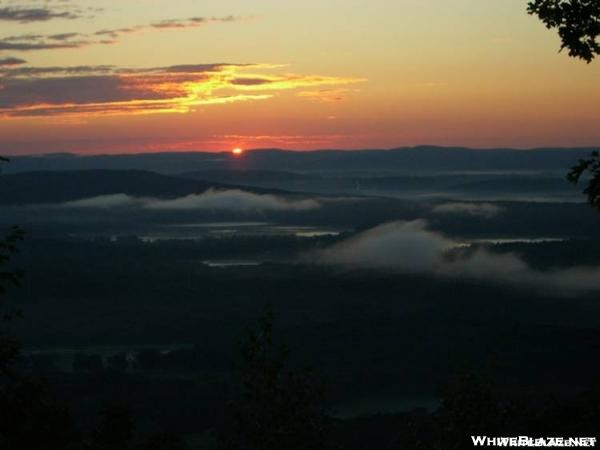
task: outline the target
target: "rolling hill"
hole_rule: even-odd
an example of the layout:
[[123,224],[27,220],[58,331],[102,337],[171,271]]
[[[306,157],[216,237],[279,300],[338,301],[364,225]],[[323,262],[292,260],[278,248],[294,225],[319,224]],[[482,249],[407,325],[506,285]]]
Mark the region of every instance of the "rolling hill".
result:
[[144,171],[83,170],[85,171],[60,171],[32,172],[4,175],[0,178],[0,204],[7,205],[57,203],[110,194],[125,194],[138,197],[178,197],[194,193],[201,193],[212,187],[227,187],[216,183],[172,177]]

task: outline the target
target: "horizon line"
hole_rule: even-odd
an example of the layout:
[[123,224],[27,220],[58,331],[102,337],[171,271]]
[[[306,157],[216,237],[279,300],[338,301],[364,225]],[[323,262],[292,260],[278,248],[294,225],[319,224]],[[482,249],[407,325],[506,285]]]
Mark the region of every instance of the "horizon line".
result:
[[[403,146],[384,148],[377,147],[371,148],[328,148],[298,149],[275,147],[261,147],[244,149],[244,154],[270,151],[277,152],[300,153],[335,152],[375,152],[398,151],[425,149],[454,150],[481,151],[482,152],[505,151],[527,152],[544,151],[575,151],[582,150],[591,151],[600,149],[600,145],[594,146],[577,146],[569,147],[565,146],[549,147],[480,147],[458,146],[447,146],[430,144],[421,144],[412,146]],[[232,149],[216,149],[212,150],[206,149],[200,150],[166,150],[130,152],[102,153],[91,153],[71,151],[61,152],[13,154],[7,153],[1,154],[7,158],[48,157],[70,156],[77,157],[100,157],[104,156],[108,157],[154,155],[164,155],[168,154],[177,155],[210,154],[223,155],[221,154],[232,155]]]

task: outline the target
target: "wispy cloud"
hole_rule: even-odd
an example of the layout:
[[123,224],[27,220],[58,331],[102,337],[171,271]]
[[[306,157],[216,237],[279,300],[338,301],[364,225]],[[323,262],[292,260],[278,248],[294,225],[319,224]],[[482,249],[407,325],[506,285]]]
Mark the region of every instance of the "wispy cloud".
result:
[[13,57],[7,57],[5,58],[0,58],[0,67],[11,67],[21,65],[26,63],[26,61],[22,59]]
[[290,74],[285,75],[247,75],[233,78],[230,83],[240,90],[265,90],[297,88],[301,88],[319,86],[342,85],[366,81],[365,79],[346,77],[308,76]]
[[217,23],[229,23],[244,20],[244,18],[231,15],[223,17],[195,17],[183,19],[168,19],[144,25],[99,30],[91,33],[69,32],[54,34],[34,34],[30,33],[8,36],[0,38],[0,50],[6,50],[28,52],[34,51],[68,49],[76,49],[94,45],[110,45],[117,44],[120,38],[127,35],[147,31],[164,31],[188,28],[196,28]]
[[100,209],[102,210],[106,209],[129,208],[141,207],[144,203],[142,201],[134,197],[124,194],[108,194],[110,195],[105,195],[75,200],[67,202],[57,205],[53,205],[54,208],[65,209]]
[[235,22],[241,20],[241,18],[231,15],[230,16],[220,17],[193,17],[186,19],[170,19],[152,23],[149,27],[160,29],[183,28],[193,28],[212,23]]
[[455,215],[463,215],[486,218],[494,218],[504,212],[504,208],[495,204],[486,202],[482,203],[452,202],[448,203],[437,205],[431,209],[434,214]]
[[82,16],[77,12],[62,9],[54,10],[47,7],[30,8],[16,7],[0,7],[0,21],[9,21],[21,23],[41,22],[56,19],[76,19]]
[[76,2],[69,0],[0,0],[0,22],[12,22],[21,24],[25,24],[55,20],[73,20],[85,18],[91,18],[103,10],[102,8],[77,6]]
[[0,50],[4,50],[20,52],[45,50],[68,49],[78,48],[90,44],[86,41],[53,42],[45,40],[18,41],[0,40]]
[[[240,74],[249,71],[270,70],[280,66],[269,64],[191,64],[165,67],[145,68],[121,68],[113,66],[39,67],[0,67],[3,82],[0,86],[0,116],[7,117],[53,116],[60,115],[103,115],[189,112],[198,106],[270,99],[278,91],[314,86],[356,83],[364,80],[355,78],[289,74],[285,75]],[[239,80],[261,80],[256,83],[246,83]]]
[[321,206],[318,201],[311,199],[290,199],[279,196],[267,194],[259,194],[235,189],[223,190],[211,189],[203,193],[190,195],[173,199],[137,198],[124,194],[117,194],[94,197],[68,202],[55,206],[62,209],[100,209],[133,208],[161,211],[195,211],[206,210],[240,212],[285,211],[302,211],[315,209]]
[[[319,89],[321,90],[309,91],[303,91],[296,94],[297,96],[309,99],[314,101],[326,103],[337,103],[343,101],[351,91],[348,89]],[[355,93],[357,90],[354,90]]]
[[353,267],[379,269],[408,273],[422,273],[451,278],[475,279],[539,290],[552,295],[571,295],[600,291],[600,267],[579,267],[542,271],[534,269],[515,254],[498,254],[482,249],[459,248],[459,244],[441,234],[428,230],[426,222],[420,220],[409,222],[396,222],[383,224],[313,255],[314,259],[320,263]]

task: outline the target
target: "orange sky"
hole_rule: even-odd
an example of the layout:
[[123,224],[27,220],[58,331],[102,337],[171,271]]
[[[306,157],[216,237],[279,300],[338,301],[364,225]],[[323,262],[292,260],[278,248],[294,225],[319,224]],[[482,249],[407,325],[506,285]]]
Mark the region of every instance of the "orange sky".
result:
[[302,1],[248,0],[70,0],[66,1],[0,0],[0,153],[15,154],[67,151],[97,153],[273,147],[296,149],[333,148],[380,148],[426,144],[484,147],[592,146],[600,144],[600,67],[596,62],[588,65],[557,52],[560,43],[554,33],[526,14],[526,1],[506,0],[306,0]]

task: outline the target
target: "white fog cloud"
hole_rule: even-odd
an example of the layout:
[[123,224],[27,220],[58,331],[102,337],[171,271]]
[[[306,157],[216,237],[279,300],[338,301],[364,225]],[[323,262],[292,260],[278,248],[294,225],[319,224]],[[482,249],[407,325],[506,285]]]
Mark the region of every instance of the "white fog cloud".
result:
[[253,211],[295,210],[299,211],[319,208],[320,204],[315,200],[311,199],[299,200],[290,200],[283,197],[267,194],[257,194],[245,191],[235,189],[231,190],[215,190],[211,189],[201,194],[193,194],[183,197],[171,200],[156,200],[150,201],[144,206],[148,209],[163,210],[195,210],[200,209],[238,211],[246,212]]
[[193,194],[173,199],[140,198],[122,194],[105,195],[62,203],[57,207],[71,209],[102,209],[125,208],[138,208],[150,210],[171,210],[175,211],[212,210],[218,210],[238,212],[267,211],[300,211],[316,209],[321,206],[317,200],[311,199],[292,200],[279,196],[268,194],[259,194],[235,189],[227,190],[217,190],[211,189],[201,194]]
[[430,271],[441,264],[445,251],[453,247],[453,242],[438,234],[427,230],[424,221],[414,221],[410,222],[394,222],[381,225],[360,234],[325,250],[320,255],[323,262],[373,268],[392,268],[403,271],[416,272]]
[[59,205],[60,208],[71,209],[107,209],[129,207],[139,207],[143,205],[143,201],[125,194],[113,194],[111,195],[106,195],[87,198],[66,202]]
[[438,205],[432,208],[432,212],[436,214],[458,214],[486,218],[494,218],[503,212],[505,209],[492,203],[476,203],[454,202]]
[[579,267],[542,271],[531,268],[528,264],[515,254],[496,254],[483,249],[472,251],[466,250],[453,258],[448,258],[447,251],[460,245],[438,233],[428,230],[426,222],[419,220],[410,222],[393,222],[378,226],[322,251],[315,255],[318,262],[325,264],[341,265],[358,268],[368,268],[383,269],[407,273],[422,273],[455,278],[476,279],[537,289],[552,295],[573,295],[579,293],[600,291],[600,267]]

